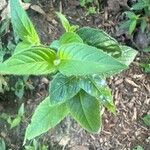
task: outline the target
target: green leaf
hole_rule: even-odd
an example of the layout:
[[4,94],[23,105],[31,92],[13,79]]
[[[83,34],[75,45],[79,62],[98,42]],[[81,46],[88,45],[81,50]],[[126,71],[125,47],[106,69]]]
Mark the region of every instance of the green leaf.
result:
[[98,100],[97,100],[93,97],[89,95],[83,91],[80,91],[77,95],[68,101],[68,107],[70,111],[71,114],[78,123],[85,129],[90,132],[95,133],[99,133],[101,128],[101,123],[100,108]]
[[3,138],[0,138],[0,150],[6,150],[6,146],[5,142]]
[[137,3],[133,5],[131,9],[134,10],[141,10],[148,6],[149,5],[144,2],[142,0],[141,2],[137,2]]
[[130,25],[131,20],[127,20],[127,21],[122,22],[119,28],[121,29],[128,30]]
[[145,124],[146,125],[150,127],[150,115],[146,115],[143,119],[143,120]]
[[103,75],[110,74],[114,74],[117,72],[127,68],[127,66],[121,63],[112,57],[108,55],[101,50],[94,47],[83,44],[77,43],[72,43],[70,44],[66,44],[61,47],[58,52],[58,58],[60,59],[60,63],[58,67],[59,71],[63,74],[68,76],[75,75],[84,75],[103,74]]
[[12,120],[10,124],[11,124],[10,130],[11,129],[19,125],[21,121],[21,116],[17,116],[16,118]]
[[94,76],[88,76],[80,79],[79,86],[90,95],[94,97],[99,100],[100,103],[104,105],[107,109],[113,113],[115,113],[116,109],[116,108],[113,102],[113,98],[111,92],[111,91],[107,85],[106,80],[97,75],[92,75]]
[[32,47],[34,46],[29,43],[21,42],[19,43],[18,43],[14,51],[14,54],[18,54],[19,53],[27,50],[31,48]]
[[134,150],[144,150],[143,147],[139,146],[138,146],[133,149]]
[[35,44],[39,44],[40,42],[38,35],[32,23],[24,10],[21,6],[18,0],[10,0],[11,15],[11,19],[14,31],[15,31],[22,41],[23,40],[25,42]]
[[148,73],[150,73],[150,63],[145,63],[147,64],[141,64],[141,67],[143,67],[145,72]]
[[5,19],[0,22],[0,37],[1,37],[7,33],[9,29],[10,22],[10,18],[7,18]]
[[36,47],[32,47],[27,50],[20,53],[14,55],[7,60],[2,64],[0,64],[0,73],[2,74],[6,74],[23,75],[35,75],[48,74],[55,71],[54,61],[56,57],[54,52],[49,49],[50,48]]
[[70,24],[66,17],[64,16],[66,15],[61,14],[63,13],[57,12],[56,13],[60,20],[62,24],[62,25],[64,28],[66,32],[73,32],[77,29],[80,27],[77,25],[70,25]]
[[60,46],[60,44],[59,40],[54,40],[50,45],[49,47],[52,49],[54,49],[55,51],[59,51],[58,50]]
[[136,19],[132,19],[134,20],[131,20],[129,28],[129,33],[132,34],[135,29],[137,24],[137,20]]
[[142,33],[144,33],[147,26],[147,23],[144,17],[141,21],[141,29]]
[[72,43],[74,42],[79,43],[83,43],[83,41],[78,34],[77,34],[73,32],[68,32],[66,33],[61,36],[59,42],[60,40],[60,45]]
[[57,12],[56,13],[60,20],[62,24],[62,25],[67,33],[68,31],[69,33],[70,24],[68,20],[66,19],[65,15],[61,14],[63,13]]
[[150,52],[150,46],[149,46],[145,48],[142,50],[145,52]]
[[119,44],[115,39],[111,37],[106,33],[102,30],[92,28],[88,27],[86,27],[79,29],[77,32],[81,38],[82,38],[84,42],[91,46],[97,47],[98,48],[106,52],[110,53],[114,56],[117,56],[121,54],[121,50],[119,46]]
[[125,13],[128,18],[131,19],[135,19],[137,17],[135,13],[131,11],[126,11]]
[[49,97],[47,97],[44,101],[40,103],[40,104],[36,109],[33,116],[32,117],[31,122],[28,126],[26,130],[25,137],[25,141],[26,139],[30,140],[36,137],[37,136],[41,135],[41,134],[46,132],[50,129],[54,127],[68,114],[68,110],[66,104],[64,103],[60,105],[51,106],[50,103]]
[[24,103],[22,103],[18,111],[18,115],[22,117],[23,117],[25,112],[24,107]]
[[61,102],[61,103],[71,98],[77,94],[79,92],[80,88],[78,85],[78,79],[74,76],[68,77],[63,75],[59,73],[58,73],[54,79],[52,81],[50,85],[50,88],[49,92],[50,96],[51,104],[56,104]]
[[132,63],[136,56],[138,52],[130,47],[126,46],[120,46],[122,50],[122,54],[121,57],[117,58],[117,60],[118,60],[122,63],[128,66]]

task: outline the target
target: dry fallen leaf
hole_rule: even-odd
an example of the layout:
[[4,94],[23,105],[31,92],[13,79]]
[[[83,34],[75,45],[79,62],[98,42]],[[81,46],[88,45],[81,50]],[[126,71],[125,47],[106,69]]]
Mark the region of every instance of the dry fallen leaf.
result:
[[30,8],[39,13],[45,16],[46,14],[40,6],[36,5],[31,5],[31,7]]

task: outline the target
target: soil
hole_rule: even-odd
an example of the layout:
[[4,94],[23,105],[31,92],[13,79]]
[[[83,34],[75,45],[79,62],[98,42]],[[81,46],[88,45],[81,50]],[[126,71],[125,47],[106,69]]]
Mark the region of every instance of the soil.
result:
[[[146,150],[150,150],[150,128],[149,128],[143,124],[142,117],[150,112],[150,75],[143,72],[138,63],[144,60],[148,57],[144,52],[140,51],[138,55],[128,70],[124,71],[116,76],[108,79],[108,85],[111,87],[117,109],[116,115],[111,114],[105,110],[103,117],[103,125],[102,132],[96,135],[88,133],[84,130],[70,117],[68,117],[55,128],[37,138],[37,140],[46,145],[48,145],[50,150],[90,150],[131,150],[138,145],[142,146]],[[62,11],[69,19],[72,24],[76,24],[80,26],[89,26],[103,29],[112,36],[122,43],[137,48],[134,38],[123,32],[118,30],[118,25],[123,19],[122,12],[128,9],[129,2],[125,0],[121,2],[117,0],[108,0],[107,5],[103,3],[102,8],[99,13],[92,15],[86,15],[87,11],[79,5],[78,0],[66,0],[62,1],[56,0],[32,0],[32,4],[37,4],[46,12],[46,17],[30,9],[29,8],[28,12],[37,29],[43,43],[50,44],[53,40],[58,38],[63,32],[63,30],[55,14],[55,11]],[[13,92],[6,92],[0,95],[0,113],[6,113],[11,115],[15,115],[19,107],[20,103],[25,102],[25,118],[19,126],[11,130],[6,121],[0,121],[0,136],[4,138],[8,149],[17,150],[22,150],[25,148],[22,146],[25,130],[36,107],[44,98],[47,94],[48,86],[48,82],[50,82],[50,77],[30,77],[30,81],[36,89],[29,91],[27,89],[22,100],[19,103]]]

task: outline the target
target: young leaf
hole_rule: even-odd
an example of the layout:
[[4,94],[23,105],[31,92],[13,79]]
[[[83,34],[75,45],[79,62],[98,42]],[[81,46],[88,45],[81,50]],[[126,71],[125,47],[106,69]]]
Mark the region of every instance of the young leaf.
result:
[[117,60],[118,60],[122,63],[128,66],[132,63],[136,56],[138,52],[130,47],[126,46],[120,46],[122,50],[122,54],[121,57],[117,58]]
[[144,17],[141,21],[141,30],[143,34],[147,26],[147,23]]
[[50,85],[50,89],[49,92],[50,96],[51,104],[56,104],[61,102],[61,103],[71,98],[77,94],[79,92],[80,88],[78,85],[78,80],[75,76],[67,77],[59,73],[58,73],[54,79],[52,81]]
[[68,32],[76,32],[74,31],[80,27],[77,25],[70,25],[70,24],[66,17],[64,17],[66,16],[59,12],[56,12],[57,16],[59,17],[63,27],[64,27],[65,31]]
[[25,137],[25,141],[26,139],[30,140],[36,137],[37,136],[41,135],[41,134],[46,132],[50,129],[54,127],[68,114],[68,110],[66,104],[64,103],[60,105],[51,106],[50,103],[49,97],[47,97],[44,101],[40,103],[40,104],[36,109],[32,117],[31,122],[28,126],[26,130]]
[[141,67],[143,67],[145,72],[148,73],[150,73],[150,63],[146,63],[148,64],[141,64]]
[[101,124],[100,108],[99,103],[95,98],[89,95],[83,91],[80,91],[77,95],[68,101],[68,107],[70,111],[71,114],[74,118],[82,127],[88,131],[93,133],[97,133],[100,132]]
[[32,23],[28,17],[26,13],[19,3],[19,1],[17,0],[10,0],[11,15],[11,19],[14,30],[20,38],[22,40],[25,42],[35,44],[39,44],[40,42],[38,35]]
[[71,27],[69,22],[66,18],[65,15],[61,14],[63,13],[57,12],[56,13],[60,20],[62,24],[62,25],[67,33],[68,31],[69,33],[69,28]]
[[6,146],[5,142],[3,138],[0,138],[0,146],[1,150],[6,150]]
[[24,104],[23,102],[18,111],[18,115],[21,117],[23,117],[25,112],[24,108]]
[[150,115],[146,115],[143,119],[143,120],[145,124],[146,125],[150,127]]
[[14,55],[7,60],[2,64],[0,64],[0,73],[2,74],[6,74],[23,75],[35,75],[48,74],[55,71],[56,67],[55,69],[54,63],[53,63],[56,57],[54,52],[47,48],[39,47],[32,47],[27,50],[20,53]]
[[137,20],[136,19],[132,19],[130,23],[129,29],[129,33],[132,34],[135,29],[137,24]]
[[79,35],[73,32],[67,32],[61,36],[59,42],[60,40],[60,45],[72,43],[74,42],[79,43],[83,43],[83,40],[81,39]]
[[119,46],[119,43],[113,38],[108,35],[108,34],[101,30],[88,27],[86,27],[79,29],[77,32],[81,38],[82,38],[84,42],[91,46],[97,47],[98,48],[106,52],[111,53],[112,53],[113,56],[119,56],[117,55],[121,54],[121,50]]
[[122,22],[119,28],[121,29],[128,30],[130,25],[131,20],[127,20],[127,21]]
[[113,74],[117,72],[127,68],[127,66],[121,63],[105,53],[101,50],[94,47],[89,46],[84,44],[76,43],[72,43],[70,44],[66,44],[61,47],[58,52],[58,58],[60,59],[60,63],[58,67],[59,71],[63,74],[68,76],[75,75],[84,75],[103,74]]
[[115,113],[116,109],[116,108],[113,102],[113,98],[111,92],[111,91],[107,85],[106,80],[97,75],[92,75],[94,76],[88,76],[80,79],[79,86],[90,95],[94,97],[100,101],[100,103],[104,105],[107,109],[113,113]]
[[18,115],[15,119],[12,120],[10,124],[11,124],[10,130],[11,129],[19,125],[21,121],[21,116]]
[[135,13],[131,11],[127,11],[125,12],[126,16],[130,19],[133,19],[137,17]]
[[134,10],[141,10],[145,8],[146,6],[147,8],[147,4],[143,1],[141,1],[143,0],[139,1],[135,4],[133,5],[131,9]]

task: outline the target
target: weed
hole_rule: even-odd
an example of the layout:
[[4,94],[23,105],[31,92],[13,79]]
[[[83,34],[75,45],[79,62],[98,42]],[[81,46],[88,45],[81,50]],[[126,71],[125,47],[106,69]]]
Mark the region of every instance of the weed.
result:
[[137,53],[136,51],[129,47],[120,45],[117,41],[102,30],[86,27],[78,29],[78,26],[70,25],[69,21],[61,13],[57,13],[66,32],[57,40],[53,42],[50,46],[43,45],[40,41],[39,37],[32,23],[26,13],[22,8],[17,0],[10,0],[11,16],[11,20],[15,33],[20,37],[20,41],[15,49],[14,54],[7,60],[0,64],[0,74],[27,75],[39,75],[50,74],[54,77],[49,87],[49,96],[44,100],[40,104],[35,111],[30,123],[26,129],[25,140],[30,140],[54,127],[69,114],[87,131],[93,133],[99,133],[102,125],[102,117],[101,110],[104,106],[110,111],[115,114],[116,108],[113,102],[113,98],[111,94],[111,91],[107,85],[106,81],[106,77],[114,75],[128,68],[129,64],[133,61]]

